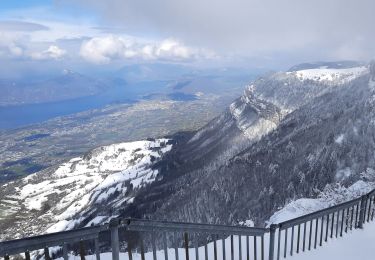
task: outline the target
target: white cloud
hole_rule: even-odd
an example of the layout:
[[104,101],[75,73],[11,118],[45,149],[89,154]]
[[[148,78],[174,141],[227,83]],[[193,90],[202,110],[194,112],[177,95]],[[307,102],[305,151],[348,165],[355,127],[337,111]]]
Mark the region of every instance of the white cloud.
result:
[[12,36],[4,33],[0,33],[0,54],[1,56],[14,57],[20,57],[24,54],[24,50],[20,43],[20,39],[16,36]]
[[185,46],[181,45],[176,41],[169,39],[166,40],[162,41],[158,47],[157,47],[155,52],[157,56],[162,57],[168,58],[171,57],[179,57],[185,59],[191,58],[191,57],[195,55],[195,51]]
[[33,43],[25,39],[20,40],[16,38],[9,37],[5,37],[4,34],[0,35],[3,36],[0,41],[0,56],[11,58],[22,58],[38,60],[54,59],[56,60],[61,58],[66,54],[66,50],[62,49],[55,45],[51,45],[45,50],[40,52],[36,51],[30,51],[33,47]]
[[80,50],[80,55],[87,60],[94,63],[107,63],[113,59],[117,59],[125,55],[125,51],[130,47],[128,42],[124,38],[116,37],[111,35],[106,37],[95,37],[83,43]]
[[166,39],[160,42],[151,42],[136,38],[108,35],[109,36],[98,37],[94,37],[85,42],[81,45],[80,54],[83,58],[91,62],[99,64],[107,63],[114,60],[123,59],[164,60],[178,61],[213,58],[217,56],[211,51],[189,47],[174,39]]
[[26,60],[30,59],[37,60],[43,60],[52,59],[56,60],[62,58],[67,52],[66,50],[61,48],[55,44],[50,42],[33,41],[31,36],[22,32],[5,31],[7,32],[0,32],[0,56],[5,58],[12,59]]
[[51,45],[47,50],[40,52],[35,52],[31,53],[30,57],[33,59],[39,60],[54,59],[61,59],[66,53],[67,52],[63,49],[62,49],[55,45]]

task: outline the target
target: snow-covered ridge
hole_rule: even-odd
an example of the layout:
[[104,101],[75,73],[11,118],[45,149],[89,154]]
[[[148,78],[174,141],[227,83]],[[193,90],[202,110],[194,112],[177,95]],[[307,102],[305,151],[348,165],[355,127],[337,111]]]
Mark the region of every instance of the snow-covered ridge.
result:
[[286,72],[287,75],[292,75],[301,81],[309,80],[321,82],[333,82],[341,84],[348,82],[368,72],[368,69],[365,65],[360,67],[348,68],[339,69],[335,69],[324,67],[315,69],[297,70],[299,71]]
[[254,141],[258,140],[263,136],[267,134],[276,128],[280,119],[280,115],[276,109],[275,111],[273,106],[265,101],[254,96],[254,84],[246,87],[245,91],[241,98],[230,105],[229,110],[236,123],[237,127],[242,131],[247,138]]
[[[108,201],[119,204],[132,202],[132,197],[128,194],[129,189],[134,190],[154,181],[159,171],[150,167],[166,153],[171,150],[172,146],[168,139],[157,139],[152,141],[141,141],[115,144],[98,148],[81,157],[74,158],[58,167],[55,171],[47,176],[37,173],[22,179],[23,184],[15,188],[15,193],[7,196],[11,199],[18,201],[20,208],[27,212],[34,211],[38,212],[39,218],[47,220],[50,224],[45,232],[55,232],[72,228],[81,221],[76,214],[88,210],[97,204],[102,204]],[[111,216],[100,216],[100,219],[94,219],[92,223],[103,222]],[[0,204],[6,199],[2,197]]]

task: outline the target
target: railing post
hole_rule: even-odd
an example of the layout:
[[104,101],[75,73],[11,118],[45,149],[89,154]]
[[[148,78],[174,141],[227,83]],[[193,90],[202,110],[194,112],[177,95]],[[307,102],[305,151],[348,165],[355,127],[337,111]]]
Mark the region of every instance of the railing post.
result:
[[275,234],[277,227],[277,225],[275,224],[271,224],[270,227],[270,233],[269,250],[269,260],[274,260],[274,254],[275,238]]
[[63,258],[64,260],[68,260],[68,250],[67,243],[64,242],[63,247]]
[[85,251],[84,242],[82,239],[80,242],[80,256],[81,260],[85,260]]
[[361,195],[361,200],[359,216],[359,220],[358,227],[362,229],[363,227],[363,226],[365,219],[365,214],[367,199],[368,195],[363,195],[362,197]]
[[31,252],[27,251],[25,253],[25,258],[26,260],[30,260],[31,258],[30,257],[30,253]]
[[109,225],[111,233],[111,239],[112,255],[112,259],[115,260],[119,260],[119,237],[118,232],[119,220],[115,218],[110,221]]
[[189,260],[189,246],[188,233],[186,232],[184,232],[184,240],[185,250],[185,254],[186,260]]
[[97,238],[99,237],[95,238],[94,242],[95,250],[96,260],[100,260],[100,251],[99,242],[99,238]]
[[49,249],[50,248],[46,247],[44,249],[44,255],[46,260],[51,260],[50,253],[49,254]]

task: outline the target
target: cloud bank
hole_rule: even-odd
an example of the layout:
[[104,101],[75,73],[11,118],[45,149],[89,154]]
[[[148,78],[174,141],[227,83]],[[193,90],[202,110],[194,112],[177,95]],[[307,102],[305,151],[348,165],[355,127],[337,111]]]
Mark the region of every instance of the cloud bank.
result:
[[11,60],[15,62],[43,62],[47,60],[62,65],[61,61],[83,67],[87,66],[108,65],[118,66],[130,62],[177,62],[198,65],[263,67],[282,69],[300,62],[322,60],[368,60],[375,57],[375,36],[373,32],[375,0],[316,0],[312,1],[294,0],[170,0],[105,0],[66,0],[52,6],[0,11],[0,58],[5,65]]
[[114,60],[127,60],[131,59],[152,60],[186,61],[197,59],[215,58],[215,54],[211,51],[193,48],[186,46],[174,39],[168,39],[158,42],[150,42],[133,38],[110,35],[106,36],[90,38],[92,39],[86,41],[81,45],[80,52],[81,56],[88,61],[99,64],[103,64],[108,63]]
[[219,53],[229,53],[241,56],[248,55],[252,56],[263,55],[275,56],[275,53],[283,53],[294,52],[303,53],[307,56],[319,58],[362,59],[375,56],[375,36],[373,28],[375,21],[375,0],[316,0],[312,1],[290,0],[204,0],[158,0],[154,1],[142,0],[109,0],[105,1],[93,0],[79,0],[82,6],[95,10],[107,21],[117,26],[122,25],[132,31],[148,33],[157,33],[165,37],[172,35],[190,45],[213,49]]

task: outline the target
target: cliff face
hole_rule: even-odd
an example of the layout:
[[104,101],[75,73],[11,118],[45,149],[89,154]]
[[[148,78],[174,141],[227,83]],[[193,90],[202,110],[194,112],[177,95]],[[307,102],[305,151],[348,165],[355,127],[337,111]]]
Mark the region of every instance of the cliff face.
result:
[[[337,73],[341,70],[328,68],[312,71],[301,71],[274,74],[267,78],[261,78],[248,87],[242,97],[234,102],[226,113],[202,129],[189,141],[171,152],[180,163],[170,167],[176,160],[169,158],[159,165],[166,179],[147,188],[147,193],[155,195],[137,197],[132,208],[123,212],[124,216],[133,214],[138,217],[145,217],[214,223],[235,223],[242,220],[249,219],[262,226],[272,213],[290,201],[306,197],[315,198],[325,189],[331,185],[348,186],[361,179],[362,173],[374,168],[374,131],[371,125],[373,121],[373,88],[367,68],[361,67],[352,69],[345,68],[342,75]],[[222,143],[224,139],[226,145],[221,145],[216,154],[212,147]],[[261,122],[271,122],[271,127],[263,128]],[[187,155],[187,151],[194,155],[194,161]],[[173,182],[167,178],[174,175]],[[306,75],[301,79],[300,74]],[[154,207],[147,207],[151,203]],[[141,209],[135,205],[142,205]]]

